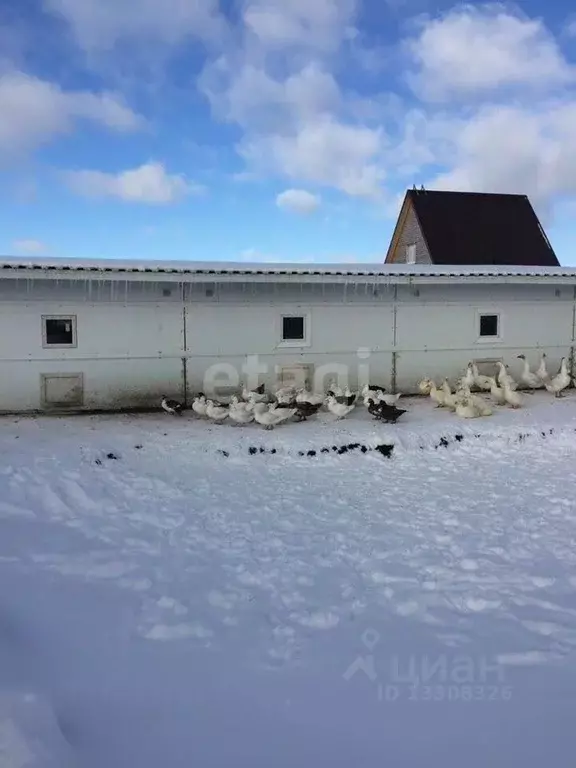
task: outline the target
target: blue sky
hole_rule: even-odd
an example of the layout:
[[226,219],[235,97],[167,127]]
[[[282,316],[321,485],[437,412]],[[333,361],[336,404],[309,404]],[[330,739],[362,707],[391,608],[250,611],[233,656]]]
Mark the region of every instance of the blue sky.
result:
[[576,265],[573,248],[576,190],[576,20],[567,2],[457,5],[441,0],[161,0],[24,0],[0,3],[0,193],[2,197],[1,253],[68,257],[269,261],[383,261],[403,192],[414,183],[432,188],[529,194],[562,263]]

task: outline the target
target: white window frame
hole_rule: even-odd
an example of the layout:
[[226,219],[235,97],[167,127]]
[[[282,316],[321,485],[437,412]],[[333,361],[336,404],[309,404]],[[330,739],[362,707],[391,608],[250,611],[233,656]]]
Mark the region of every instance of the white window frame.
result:
[[[502,342],[503,338],[502,317],[502,313],[494,309],[483,309],[477,311],[476,325],[477,331],[477,342],[486,344]],[[481,318],[484,316],[496,316],[498,333],[494,336],[483,336],[480,334]]]
[[[42,325],[42,346],[46,349],[68,349],[77,347],[77,316],[70,314],[52,314],[48,315],[42,315],[41,319]],[[72,325],[72,343],[66,344],[56,344],[48,343],[47,336],[47,320],[63,320],[70,321]]]
[[416,243],[407,244],[405,248],[406,264],[416,264]]
[[[302,311],[296,311],[292,312],[285,312],[280,315],[279,334],[280,340],[278,344],[279,348],[309,347],[311,343],[310,338],[310,314]],[[304,339],[283,339],[283,324],[284,318],[290,318],[293,317],[304,318]]]

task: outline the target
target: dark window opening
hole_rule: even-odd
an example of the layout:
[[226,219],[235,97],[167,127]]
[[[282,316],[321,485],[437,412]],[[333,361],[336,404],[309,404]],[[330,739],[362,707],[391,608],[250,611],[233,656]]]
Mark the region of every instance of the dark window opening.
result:
[[74,326],[72,318],[47,318],[45,321],[45,336],[47,345],[74,345]]
[[495,337],[499,335],[498,320],[498,315],[492,314],[480,315],[480,337]]
[[304,317],[300,316],[283,317],[283,325],[282,336],[283,340],[304,340],[304,333],[305,329],[304,324]]

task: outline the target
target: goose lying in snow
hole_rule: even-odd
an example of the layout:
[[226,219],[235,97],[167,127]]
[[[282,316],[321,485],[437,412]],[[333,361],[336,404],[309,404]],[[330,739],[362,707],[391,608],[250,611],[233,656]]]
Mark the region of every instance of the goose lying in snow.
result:
[[455,406],[459,403],[473,408],[478,412],[477,416],[488,416],[492,415],[492,410],[486,401],[481,396],[473,394],[471,392],[467,385],[462,385],[455,396]]
[[524,354],[521,354],[517,357],[523,361],[523,370],[520,377],[521,381],[530,390],[541,388],[544,386],[543,380],[536,374],[530,371],[529,364]]
[[245,401],[252,402],[262,402],[266,401],[267,397],[265,393],[265,388],[263,383],[253,390],[249,390],[248,388],[244,387],[242,392],[242,396]]
[[492,415],[491,409],[484,404],[484,407],[479,407],[477,402],[473,399],[474,395],[467,395],[462,391],[456,396],[455,405],[455,411],[458,416],[462,418],[475,418]]
[[445,377],[441,390],[443,394],[444,406],[452,410],[456,410],[456,401],[457,395],[452,393],[447,377],[446,379]]
[[163,394],[161,402],[161,407],[168,413],[172,415],[181,415],[183,409],[183,405],[179,402],[173,399],[169,399]]
[[229,410],[228,406],[217,404],[211,400],[206,400],[206,413],[207,417],[217,423],[221,423],[227,418],[229,414]]
[[544,382],[546,389],[557,397],[562,397],[562,391],[570,385],[570,376],[567,369],[567,363],[566,358],[562,358],[560,370],[558,374],[553,378]]
[[202,391],[192,402],[192,409],[198,416],[202,417],[206,417],[207,403],[207,399]]
[[263,403],[256,403],[253,410],[255,421],[262,425],[265,429],[270,430],[284,421],[286,421],[296,414],[296,408],[279,408],[275,406],[269,406]]
[[331,413],[339,419],[344,418],[355,409],[355,402],[350,403],[344,402],[338,402],[337,398],[333,395],[329,395],[326,399],[326,406]]
[[232,396],[229,408],[229,417],[235,424],[240,425],[249,423],[254,420],[254,415],[253,411],[255,403],[249,402],[240,402],[237,396]]
[[476,363],[472,362],[470,363],[472,370],[474,384],[480,389],[486,391],[490,390],[491,384],[490,377],[479,373]]

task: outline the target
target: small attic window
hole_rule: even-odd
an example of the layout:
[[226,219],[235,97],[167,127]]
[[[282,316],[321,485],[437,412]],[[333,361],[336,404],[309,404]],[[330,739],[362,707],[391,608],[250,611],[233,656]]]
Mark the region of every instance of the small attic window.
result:
[[406,247],[406,264],[416,264],[416,244],[408,244]]

